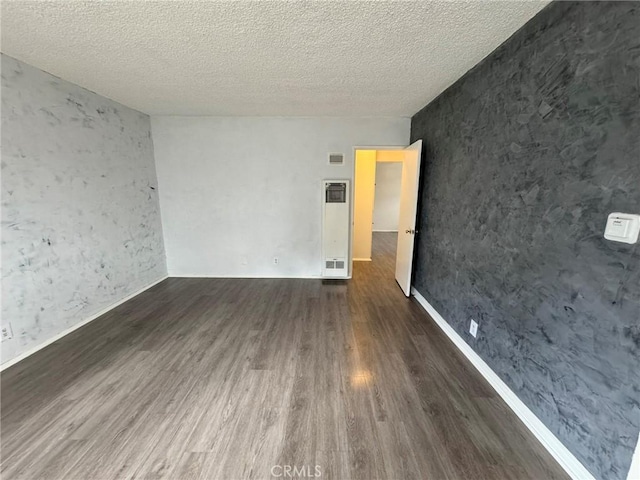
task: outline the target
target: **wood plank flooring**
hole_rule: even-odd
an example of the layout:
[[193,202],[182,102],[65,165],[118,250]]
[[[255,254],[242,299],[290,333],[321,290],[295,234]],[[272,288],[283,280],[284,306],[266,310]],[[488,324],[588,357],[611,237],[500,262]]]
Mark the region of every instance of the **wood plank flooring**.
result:
[[318,280],[169,279],[2,373],[1,379],[2,479],[237,479],[297,478],[350,479],[563,479],[567,476],[414,300],[405,299],[393,278],[395,234],[374,234],[374,262],[355,264],[354,278],[345,285],[325,284]]

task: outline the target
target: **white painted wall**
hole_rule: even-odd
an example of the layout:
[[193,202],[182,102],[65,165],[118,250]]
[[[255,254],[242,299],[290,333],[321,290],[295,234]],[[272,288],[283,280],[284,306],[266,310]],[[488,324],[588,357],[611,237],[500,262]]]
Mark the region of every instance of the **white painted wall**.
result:
[[[316,277],[321,275],[321,179],[353,178],[353,146],[408,145],[410,130],[410,118],[312,118],[290,117],[167,117],[151,117],[169,274],[177,276],[264,277]],[[328,166],[329,152],[344,152],[345,166]],[[274,256],[279,258],[278,266],[273,263]]]
[[376,170],[375,187],[375,195],[373,217],[373,231],[381,231],[385,232],[398,230],[402,171],[402,163],[398,162],[378,162]]
[[11,323],[14,337],[2,343],[2,364],[32,349],[164,276],[166,272],[149,117],[9,57],[2,55],[2,326]]

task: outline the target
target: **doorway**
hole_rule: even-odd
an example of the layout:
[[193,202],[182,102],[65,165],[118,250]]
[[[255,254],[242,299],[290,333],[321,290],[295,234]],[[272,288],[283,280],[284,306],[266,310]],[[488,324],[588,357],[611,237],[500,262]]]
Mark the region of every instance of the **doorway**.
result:
[[[390,233],[386,237],[397,236],[399,216],[399,206],[404,150],[356,150],[355,159],[354,192],[354,212],[353,260],[357,262],[374,260],[374,255],[373,241],[374,233]],[[392,253],[395,259],[395,247]]]
[[389,275],[393,275],[406,296],[410,296],[410,289],[418,193],[418,182],[422,141],[403,149],[355,149],[352,254],[353,262],[373,262],[377,260],[393,267],[385,269]]

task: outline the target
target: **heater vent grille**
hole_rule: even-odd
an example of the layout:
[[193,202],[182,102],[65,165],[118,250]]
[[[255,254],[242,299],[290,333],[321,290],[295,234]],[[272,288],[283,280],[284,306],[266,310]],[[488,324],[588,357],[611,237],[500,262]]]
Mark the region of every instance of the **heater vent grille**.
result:
[[348,278],[350,267],[349,260],[350,228],[350,196],[349,189],[350,183],[349,179],[324,179],[322,183],[324,198],[322,204],[322,255],[319,259],[323,278]]
[[345,267],[345,261],[341,260],[329,260],[325,261],[325,268],[328,269],[344,269]]
[[329,164],[332,165],[343,165],[344,161],[344,155],[340,153],[331,153],[333,154],[329,154]]

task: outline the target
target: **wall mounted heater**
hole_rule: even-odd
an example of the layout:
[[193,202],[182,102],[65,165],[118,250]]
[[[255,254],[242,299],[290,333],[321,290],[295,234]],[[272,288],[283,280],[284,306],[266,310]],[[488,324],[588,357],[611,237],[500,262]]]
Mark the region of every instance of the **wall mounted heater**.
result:
[[350,211],[350,203],[349,180],[324,180],[323,185],[323,262],[322,274],[324,278],[347,278],[348,274]]

